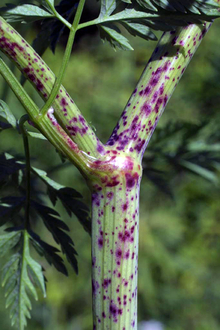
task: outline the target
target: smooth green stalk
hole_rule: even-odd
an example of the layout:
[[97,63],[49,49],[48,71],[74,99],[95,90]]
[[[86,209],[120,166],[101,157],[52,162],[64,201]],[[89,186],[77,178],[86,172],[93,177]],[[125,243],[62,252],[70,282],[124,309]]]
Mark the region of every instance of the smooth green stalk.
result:
[[76,13],[73,23],[70,30],[69,36],[64,55],[60,70],[57,79],[56,79],[53,87],[48,99],[40,111],[40,115],[45,115],[50,107],[51,107],[61,86],[62,81],[68,64],[71,53],[71,52],[77,29],[82,13],[85,2],[85,0],[80,0]]
[[39,112],[39,110],[37,106],[22,87],[21,86],[12,72],[2,59],[1,57],[0,59],[0,72],[2,76],[5,80],[9,87],[12,89],[19,100],[31,117],[33,118],[37,116]]
[[29,219],[30,207],[31,187],[31,171],[30,158],[29,143],[25,128],[24,127],[25,122],[29,119],[29,117],[26,113],[26,115],[22,116],[20,120],[19,121],[19,127],[23,138],[23,142],[25,154],[26,171],[26,198],[25,217],[25,229],[28,229],[29,227]]
[[[20,261],[20,275],[18,279],[17,279],[19,282],[19,295],[18,293],[19,304],[21,304],[20,300],[21,300],[24,294],[23,290],[24,290],[21,279],[25,278],[25,275],[27,271],[26,266],[26,262],[25,258],[27,257],[29,253],[26,252],[29,252],[29,235],[27,230],[25,228],[22,232],[23,240],[22,245],[23,243],[22,250],[22,255]],[[22,308],[19,308],[19,315],[17,316],[19,320],[19,329],[23,329],[23,313]]]
[[66,26],[70,29],[71,29],[72,25],[59,14],[56,10],[54,6],[49,0],[45,0],[45,1],[52,12],[53,12],[54,16],[58,19]]

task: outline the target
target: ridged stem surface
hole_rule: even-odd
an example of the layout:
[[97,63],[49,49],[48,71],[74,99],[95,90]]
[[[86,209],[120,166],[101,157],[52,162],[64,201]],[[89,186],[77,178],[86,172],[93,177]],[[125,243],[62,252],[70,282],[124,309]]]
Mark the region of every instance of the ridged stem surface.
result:
[[[18,32],[14,29],[0,16],[0,49],[12,60],[13,60],[21,71],[33,85],[44,100],[47,100],[53,87],[55,80],[55,76],[50,69],[42,59],[26,41],[22,37]],[[62,127],[68,134],[73,141],[77,144],[79,149],[95,157],[99,157],[99,150],[103,149],[102,145],[74,102],[63,86],[62,85],[53,104],[54,111],[54,115]],[[36,122],[41,120],[40,115]]]
[[167,32],[163,34],[144,71],[133,93],[128,102],[126,107],[107,144],[124,153],[132,155],[132,157],[141,159],[156,126],[170,98],[187,66],[192,58],[201,41],[211,25],[211,23],[204,23],[200,25],[192,24],[174,31]]
[[109,329],[127,330],[136,328],[137,322],[137,295],[138,249],[139,215],[139,192],[141,176],[141,166],[135,160],[128,156],[121,157],[119,153],[116,157],[114,151],[113,154],[105,164],[105,172],[102,173],[101,180],[94,181],[92,185],[92,277],[94,330]]

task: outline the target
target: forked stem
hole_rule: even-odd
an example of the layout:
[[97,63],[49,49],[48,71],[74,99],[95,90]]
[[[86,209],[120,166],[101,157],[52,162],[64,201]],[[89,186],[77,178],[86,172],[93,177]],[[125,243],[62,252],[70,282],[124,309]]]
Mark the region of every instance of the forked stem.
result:
[[[57,95],[54,104],[55,113],[52,108],[43,119],[37,123],[42,133],[48,136],[47,129],[50,133],[50,141],[65,153],[74,161],[84,174],[92,193],[92,271],[94,330],[124,330],[137,329],[137,282],[138,260],[139,191],[142,172],[141,163],[142,156],[161,115],[170,97],[203,37],[211,24],[205,23],[199,26],[193,25],[163,34],[124,111],[106,146],[101,144],[63,87]],[[43,97],[47,99],[54,83],[54,76],[42,60],[30,47],[5,21],[0,19],[0,47],[18,66],[26,75]]]

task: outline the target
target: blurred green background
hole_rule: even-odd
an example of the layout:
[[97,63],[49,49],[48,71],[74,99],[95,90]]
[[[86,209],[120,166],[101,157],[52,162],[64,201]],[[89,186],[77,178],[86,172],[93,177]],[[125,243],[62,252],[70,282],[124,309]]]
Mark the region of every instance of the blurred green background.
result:
[[[140,243],[139,266],[139,321],[154,319],[162,322],[166,330],[220,330],[220,214],[219,187],[197,176],[184,174],[177,179],[171,182],[174,198],[168,197],[143,176],[140,198]],[[76,43],[63,84],[103,142],[107,141],[142,71],[156,44],[135,38],[130,39],[135,51],[131,52],[115,51],[107,44],[100,41],[98,34],[82,35]],[[92,330],[91,301],[91,277],[90,273],[91,255],[90,238],[75,218],[70,219],[59,203],[57,209],[70,228],[72,238],[78,253],[79,271],[78,277],[69,266],[69,277],[65,277],[44,261],[33,254],[46,270],[48,296],[45,301],[42,297],[37,303],[33,302],[32,318],[26,329],[37,330],[51,329],[56,330]],[[169,103],[158,125],[163,128],[169,120],[199,123],[210,113],[210,118],[216,117],[217,122],[216,128],[220,128],[220,118],[218,114],[220,107],[220,41],[219,37],[220,22],[215,22],[193,59]],[[48,170],[50,177],[62,184],[73,187],[80,191],[89,206],[90,202],[89,191],[83,179],[75,168],[67,164],[61,165],[60,159],[52,146],[47,142],[30,139],[32,164],[42,169]],[[13,154],[23,154],[22,137],[10,129],[0,133],[0,152],[7,151]],[[8,103],[17,119],[25,112],[11,91],[5,87],[3,80],[0,78],[0,96]],[[63,56],[64,48],[61,43],[56,50],[55,56],[48,50],[42,57],[56,74]],[[0,330],[10,330],[9,313],[5,310],[3,290],[0,288]],[[36,35],[36,25],[29,25],[21,29],[30,43]],[[52,238],[39,222],[35,226],[35,230],[52,245]],[[42,105],[42,101],[30,85],[26,83],[26,89],[37,104]],[[0,260],[0,265],[4,264],[5,260]],[[49,202],[45,195],[45,204]],[[16,68],[16,74],[19,78],[19,73]]]

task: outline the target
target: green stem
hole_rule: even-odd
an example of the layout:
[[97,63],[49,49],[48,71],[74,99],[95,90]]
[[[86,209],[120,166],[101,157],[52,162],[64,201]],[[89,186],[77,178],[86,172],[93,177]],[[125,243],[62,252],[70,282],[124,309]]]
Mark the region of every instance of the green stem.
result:
[[173,31],[164,33],[160,40],[142,75],[124,111],[107,144],[126,154],[132,155],[141,159],[156,126],[167,104],[181,77],[206,33],[211,25],[211,23],[204,23],[201,25],[192,25]]
[[[42,133],[54,146],[58,150],[66,155],[72,163],[74,163],[78,169],[82,172],[82,174],[87,176],[91,172],[90,167],[91,158],[85,153],[79,150],[78,146],[74,143],[68,135],[59,124],[54,116],[54,111],[52,107],[47,114],[48,115],[41,118],[38,128]],[[39,113],[38,107],[36,105],[25,91],[14,75],[0,57],[0,73],[6,81],[24,107],[33,122],[37,122],[36,118]]]
[[0,74],[2,75],[6,82],[14,92],[17,97],[26,110],[32,118],[34,118],[38,115],[39,111],[38,107],[37,106],[29,96],[24,89],[20,84],[15,76],[9,68],[2,59],[1,57],[0,59]]
[[25,153],[26,169],[26,198],[25,217],[25,229],[27,229],[28,231],[29,225],[29,218],[31,190],[31,171],[30,158],[29,143],[25,128],[24,127],[25,122],[29,119],[29,117],[26,113],[26,115],[22,116],[19,121],[19,127],[21,131],[23,139],[24,149]]
[[18,317],[17,315],[18,319],[19,329],[23,329],[24,328],[23,325],[24,320],[23,319],[23,311],[21,306],[23,297],[23,284],[21,279],[23,279],[25,278],[25,274],[27,271],[26,267],[27,267],[26,261],[27,251],[29,251],[29,235],[27,230],[26,229],[22,231],[23,238],[22,247],[22,252],[20,262],[20,273],[18,281],[19,281],[19,291],[18,295],[19,305],[20,305],[18,310],[19,310]]
[[[11,59],[12,59],[22,72],[29,80],[33,85],[44,100],[47,100],[51,92],[54,85],[55,79],[54,75],[46,64],[27,42],[0,16],[0,23],[1,27],[0,32],[0,49]],[[104,151],[104,147],[103,145],[96,136],[93,130],[84,118],[74,102],[66,91],[63,86],[61,86],[53,103],[54,113],[55,118],[62,128],[69,136],[74,143],[77,144],[78,148],[93,157],[98,158]],[[36,117],[32,120],[40,127],[41,121],[45,116]]]
[[69,36],[62,63],[57,79],[56,79],[50,95],[46,102],[40,111],[40,115],[45,115],[50,107],[54,101],[60,88],[63,79],[69,60],[71,53],[71,52],[77,29],[83,10],[85,2],[85,0],[80,0],[72,26],[70,30]]
[[52,5],[50,1],[46,0],[47,5],[51,8],[50,9],[57,18],[58,19],[66,26],[70,29],[72,28],[70,27],[72,27],[70,23],[61,16],[56,10],[54,6],[55,5]]
[[94,324],[93,329],[98,330],[120,330],[137,329],[137,287],[138,265],[138,242],[139,220],[139,192],[141,176],[141,166],[136,160],[129,157],[124,157],[119,153],[112,151],[110,158],[106,164],[107,166],[103,172],[100,166],[100,181],[94,176],[91,184],[92,196],[92,277],[93,299],[93,316]]

